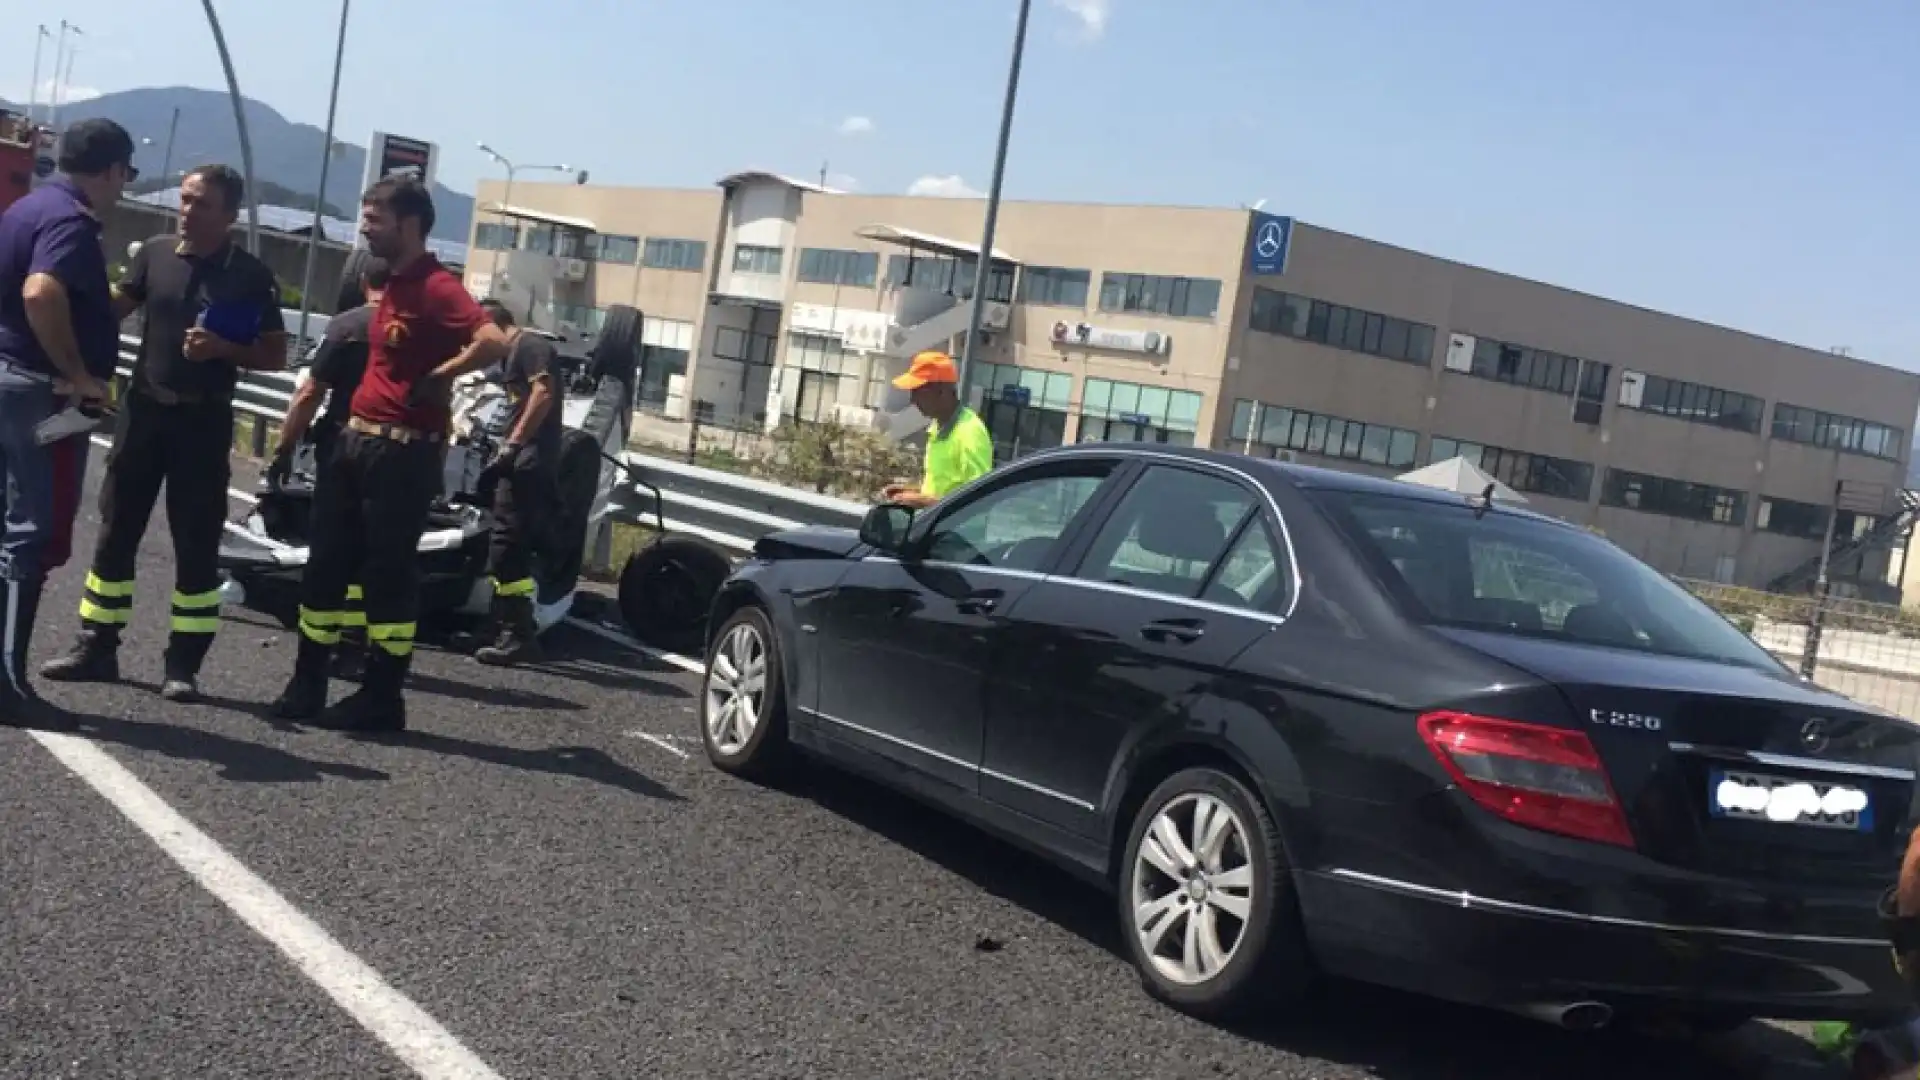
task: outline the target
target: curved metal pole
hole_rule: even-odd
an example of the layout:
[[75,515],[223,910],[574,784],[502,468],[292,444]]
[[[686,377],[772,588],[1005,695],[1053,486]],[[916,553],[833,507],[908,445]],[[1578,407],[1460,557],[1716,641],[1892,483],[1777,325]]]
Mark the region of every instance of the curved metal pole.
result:
[[313,308],[311,291],[315,276],[318,249],[323,233],[323,220],[330,165],[334,150],[334,136],[337,105],[347,32],[350,0],[342,0],[338,35],[318,188],[304,271],[297,341],[297,356],[305,356],[309,315]]
[[259,251],[259,216],[250,137],[244,114],[244,107],[235,72],[220,23],[211,0],[202,0],[204,11],[220,57],[234,110],[242,156],[243,177],[245,182],[248,219],[248,251],[257,256]]

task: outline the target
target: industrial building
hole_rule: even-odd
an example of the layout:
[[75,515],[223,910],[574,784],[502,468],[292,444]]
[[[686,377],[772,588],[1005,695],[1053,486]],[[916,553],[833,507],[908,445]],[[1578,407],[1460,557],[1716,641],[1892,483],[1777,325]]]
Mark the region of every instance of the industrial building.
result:
[[[1524,495],[1535,509],[1598,530],[1659,568],[1679,576],[1779,589],[1805,588],[1836,505],[1834,578],[1845,592],[1884,593],[1894,547],[1903,546],[1914,511],[1902,489],[1920,375],[1651,311],[1248,210],[1007,201],[1002,207],[970,388],[1005,457],[1072,441],[1125,440],[1200,445],[1391,475],[1461,454]],[[590,333],[607,305],[632,304],[647,313],[640,407],[668,420],[758,430],[827,419],[854,426],[883,426],[891,379],[920,348],[958,348],[966,329],[984,211],[980,200],[856,195],[755,171],[696,190],[483,183],[466,280],[477,296],[515,286],[554,321]]]

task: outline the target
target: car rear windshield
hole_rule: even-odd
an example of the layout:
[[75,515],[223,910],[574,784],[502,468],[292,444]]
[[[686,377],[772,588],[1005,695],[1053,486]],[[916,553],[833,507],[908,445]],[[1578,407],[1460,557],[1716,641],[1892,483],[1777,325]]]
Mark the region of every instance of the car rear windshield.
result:
[[1676,583],[1599,536],[1578,529],[1495,509],[1479,517],[1464,497],[1459,504],[1365,492],[1319,490],[1314,497],[1418,616],[1437,624],[1730,663],[1776,672],[1781,666],[1745,634]]

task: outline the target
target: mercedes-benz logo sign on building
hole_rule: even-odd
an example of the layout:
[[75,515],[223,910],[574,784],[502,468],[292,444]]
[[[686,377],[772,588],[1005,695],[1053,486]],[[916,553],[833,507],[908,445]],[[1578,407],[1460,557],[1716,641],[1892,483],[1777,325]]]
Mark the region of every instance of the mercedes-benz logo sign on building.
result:
[[1254,275],[1279,275],[1284,273],[1290,247],[1293,227],[1292,219],[1254,212],[1251,239],[1248,256],[1248,271]]
[[1809,752],[1818,753],[1826,750],[1831,740],[1825,719],[1813,718],[1805,722],[1800,731],[1800,743],[1802,748]]

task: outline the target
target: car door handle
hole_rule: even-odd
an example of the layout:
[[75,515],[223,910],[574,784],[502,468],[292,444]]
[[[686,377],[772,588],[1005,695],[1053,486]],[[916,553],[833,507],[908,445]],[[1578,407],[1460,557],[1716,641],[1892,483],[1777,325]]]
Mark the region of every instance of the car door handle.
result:
[[977,593],[966,596],[956,602],[956,609],[960,614],[978,615],[991,613],[997,605],[998,600],[1002,594],[998,590]]
[[1203,637],[1205,626],[1203,620],[1187,618],[1175,618],[1150,621],[1142,626],[1139,631],[1141,637],[1149,641],[1159,643],[1175,642],[1181,644],[1190,643]]

